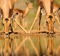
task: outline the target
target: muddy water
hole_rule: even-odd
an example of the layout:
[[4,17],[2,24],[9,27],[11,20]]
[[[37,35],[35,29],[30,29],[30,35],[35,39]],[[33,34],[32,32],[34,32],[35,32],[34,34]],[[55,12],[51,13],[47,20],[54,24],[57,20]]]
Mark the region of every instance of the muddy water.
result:
[[[36,52],[34,48],[34,46],[35,46],[36,49],[39,50],[37,51],[40,55],[44,54],[44,55],[47,54],[48,39],[49,39],[48,35],[47,34],[36,34],[36,35],[32,34],[32,35],[26,35],[24,34],[24,36],[22,34],[12,34],[10,36],[11,37],[12,41],[11,41],[11,49],[12,49],[12,53],[14,53],[16,50],[20,45],[26,37],[28,39],[22,44],[21,47],[19,48],[18,52],[16,52],[16,55],[20,54],[19,55],[22,55],[25,56],[25,55],[29,55],[30,56],[31,55],[31,56],[39,55]],[[60,46],[60,35],[59,34],[56,34],[53,36],[54,48],[56,50],[58,49],[58,47]],[[5,43],[5,41],[4,38],[2,38],[2,35],[0,39],[0,52],[2,52],[4,50],[4,43]],[[30,41],[30,39],[32,40]],[[29,39],[29,38],[31,38]],[[32,41],[32,43],[31,42]],[[32,44],[33,43],[33,45]],[[35,45],[33,46],[33,45]],[[10,39],[9,39],[10,40]],[[55,52],[56,52],[56,51]]]

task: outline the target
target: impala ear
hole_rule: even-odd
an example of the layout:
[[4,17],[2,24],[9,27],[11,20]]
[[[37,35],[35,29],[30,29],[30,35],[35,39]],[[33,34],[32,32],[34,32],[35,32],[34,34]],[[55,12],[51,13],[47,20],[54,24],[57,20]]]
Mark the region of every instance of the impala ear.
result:
[[26,5],[30,4],[27,2],[26,2],[25,1]]

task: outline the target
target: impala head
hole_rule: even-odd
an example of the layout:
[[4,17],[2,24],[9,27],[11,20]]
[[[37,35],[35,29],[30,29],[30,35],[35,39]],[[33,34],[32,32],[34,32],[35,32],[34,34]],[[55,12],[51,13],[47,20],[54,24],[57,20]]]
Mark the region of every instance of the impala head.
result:
[[26,2],[25,2],[29,9],[32,9],[33,7],[33,3],[29,2],[30,3]]
[[19,17],[23,17],[24,11],[19,9],[14,9],[13,12],[13,17],[16,17],[14,16]]

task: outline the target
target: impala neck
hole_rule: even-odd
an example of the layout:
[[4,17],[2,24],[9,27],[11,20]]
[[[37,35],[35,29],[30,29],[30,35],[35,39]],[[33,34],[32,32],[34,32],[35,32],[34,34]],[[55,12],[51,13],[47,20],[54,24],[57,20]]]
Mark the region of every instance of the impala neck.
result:
[[53,5],[54,1],[51,1],[50,12],[52,15],[53,11]]

